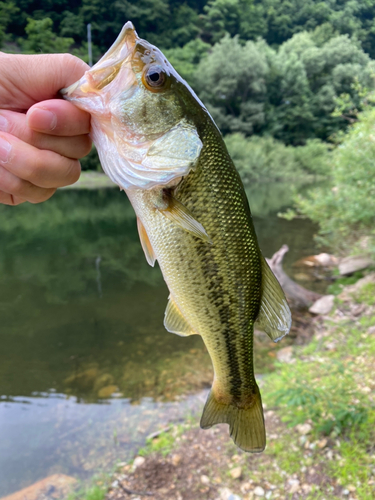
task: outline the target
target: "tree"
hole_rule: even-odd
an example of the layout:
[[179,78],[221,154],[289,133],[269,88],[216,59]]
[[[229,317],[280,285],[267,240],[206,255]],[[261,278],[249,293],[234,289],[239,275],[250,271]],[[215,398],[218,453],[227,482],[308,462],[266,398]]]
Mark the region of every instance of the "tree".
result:
[[27,37],[22,43],[23,51],[27,53],[59,53],[68,52],[70,47],[73,45],[74,41],[72,38],[59,37],[52,31],[53,21],[49,18],[45,18],[41,20],[36,20],[29,18],[28,23],[25,29]]
[[266,89],[265,80],[268,70],[268,66],[265,57],[259,50],[256,43],[249,41],[243,47],[239,42],[238,37],[231,38],[226,35],[219,43],[214,46],[211,53],[200,62],[196,72],[195,85],[202,99],[208,107],[219,127],[223,133],[232,132],[242,132],[246,134],[251,134],[260,130],[265,121],[264,104],[266,97]]
[[17,15],[19,11],[19,8],[13,2],[9,2],[5,3],[0,1],[0,49],[4,43],[7,27],[13,17]]
[[374,216],[375,212],[375,139],[374,135],[375,111],[374,107],[367,107],[367,109],[359,115],[359,121],[349,128],[340,145],[331,154],[330,160],[331,168],[331,179],[329,185],[311,190],[307,197],[298,197],[297,204],[299,211],[320,225],[320,235],[325,244],[332,244],[352,252],[354,247],[363,235],[368,235],[369,246],[375,252]]

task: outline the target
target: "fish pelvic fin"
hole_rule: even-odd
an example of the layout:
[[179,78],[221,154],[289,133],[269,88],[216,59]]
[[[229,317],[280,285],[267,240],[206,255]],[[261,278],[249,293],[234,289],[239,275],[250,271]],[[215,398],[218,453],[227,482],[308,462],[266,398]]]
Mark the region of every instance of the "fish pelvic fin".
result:
[[258,316],[255,325],[265,332],[275,343],[289,333],[292,321],[291,312],[284,293],[280,285],[265,259],[261,255],[262,277],[262,294],[260,308]]
[[149,239],[146,231],[141,221],[137,216],[137,223],[138,231],[142,248],[143,250],[147,261],[150,266],[154,267],[155,261],[156,261],[156,257],[153,248]]
[[167,306],[165,313],[164,322],[165,327],[169,332],[174,333],[178,335],[183,337],[192,335],[196,333],[187,322],[172,297],[170,297]]
[[207,429],[216,424],[223,423],[229,424],[230,435],[236,445],[245,452],[258,453],[264,451],[266,444],[266,436],[261,397],[259,389],[256,385],[256,392],[251,406],[243,408],[239,408],[233,404],[223,404],[218,402],[215,397],[213,390],[211,390],[206,402],[201,419],[200,425],[202,429]]

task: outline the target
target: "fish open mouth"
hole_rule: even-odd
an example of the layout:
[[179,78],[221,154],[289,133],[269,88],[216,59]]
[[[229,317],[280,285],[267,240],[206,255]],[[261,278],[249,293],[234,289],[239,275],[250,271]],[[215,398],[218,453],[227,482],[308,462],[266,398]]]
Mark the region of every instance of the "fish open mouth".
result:
[[95,97],[95,94],[99,95],[101,90],[112,82],[125,66],[129,67],[125,79],[130,80],[131,61],[137,41],[140,40],[132,23],[129,20],[124,26],[116,40],[111,47],[97,63],[92,68],[87,71],[81,79],[68,87],[60,90],[60,94],[67,100],[72,101],[79,107],[90,112],[92,110],[89,102],[85,102],[85,97]]

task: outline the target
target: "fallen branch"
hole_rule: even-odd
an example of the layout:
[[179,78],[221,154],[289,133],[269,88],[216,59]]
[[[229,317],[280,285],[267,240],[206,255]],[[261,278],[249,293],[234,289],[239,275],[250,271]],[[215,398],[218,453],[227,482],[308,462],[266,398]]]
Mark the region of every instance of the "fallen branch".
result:
[[140,492],[132,490],[129,489],[125,487],[120,483],[119,484],[120,487],[126,494],[131,495],[147,496],[151,496],[154,494],[151,492]]
[[283,245],[272,257],[271,259],[266,259],[269,265],[283,289],[291,308],[294,309],[307,309],[317,300],[321,297],[321,295],[310,290],[308,290],[294,282],[284,271],[282,266],[282,262],[285,255],[289,250],[288,245]]

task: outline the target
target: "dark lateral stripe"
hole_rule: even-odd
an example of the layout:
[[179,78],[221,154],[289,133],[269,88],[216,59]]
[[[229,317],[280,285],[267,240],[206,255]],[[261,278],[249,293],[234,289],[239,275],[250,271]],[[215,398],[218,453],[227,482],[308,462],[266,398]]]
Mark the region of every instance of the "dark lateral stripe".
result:
[[256,384],[254,376],[253,357],[253,324],[249,323],[246,335],[240,335],[235,338],[230,339],[229,335],[225,335],[225,340],[227,349],[228,357],[230,388],[230,393],[234,400],[242,401],[243,397],[247,396]]

